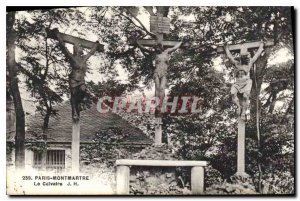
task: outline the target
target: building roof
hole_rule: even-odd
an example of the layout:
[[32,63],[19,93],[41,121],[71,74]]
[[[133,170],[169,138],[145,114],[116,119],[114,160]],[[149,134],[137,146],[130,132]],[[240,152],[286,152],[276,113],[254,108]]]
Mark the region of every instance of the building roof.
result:
[[[86,143],[93,142],[93,138],[94,140],[97,132],[98,134],[100,130],[105,130],[111,128],[117,128],[122,132],[122,136],[125,136],[122,141],[122,143],[135,144],[152,144],[153,142],[150,138],[145,135],[141,130],[133,126],[116,114],[112,113],[106,113],[102,114],[97,111],[96,104],[93,104],[90,108],[81,112],[80,129],[80,141]],[[72,131],[72,127],[71,108],[70,102],[65,102],[55,107],[58,111],[58,116],[50,118],[49,127],[47,132],[47,136],[48,142],[71,142]],[[42,136],[42,130],[43,120],[40,114],[30,115],[30,117],[27,124],[26,139],[36,139]]]

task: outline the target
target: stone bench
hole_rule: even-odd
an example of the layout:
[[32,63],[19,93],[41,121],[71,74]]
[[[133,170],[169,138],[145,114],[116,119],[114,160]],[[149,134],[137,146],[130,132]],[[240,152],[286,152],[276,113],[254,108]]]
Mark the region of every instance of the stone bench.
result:
[[185,161],[163,160],[135,160],[125,159],[121,159],[116,161],[117,171],[117,194],[123,194],[121,195],[129,194],[129,186],[130,170],[130,166],[141,166],[164,167],[191,167],[191,186],[192,194],[202,194],[204,191],[204,167],[208,165],[206,161]]

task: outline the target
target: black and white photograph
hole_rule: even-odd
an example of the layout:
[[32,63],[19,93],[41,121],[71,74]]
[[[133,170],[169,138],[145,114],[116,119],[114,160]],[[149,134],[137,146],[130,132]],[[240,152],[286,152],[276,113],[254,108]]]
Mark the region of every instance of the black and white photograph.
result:
[[209,196],[272,196],[277,195],[294,196],[296,192],[295,143],[295,8],[291,6],[152,6],[108,6],[6,7],[6,195],[70,195]]

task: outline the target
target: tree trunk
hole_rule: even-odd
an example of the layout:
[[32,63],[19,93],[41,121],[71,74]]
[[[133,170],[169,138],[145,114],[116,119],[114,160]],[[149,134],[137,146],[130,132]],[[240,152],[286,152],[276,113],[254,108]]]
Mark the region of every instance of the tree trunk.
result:
[[264,55],[260,56],[255,65],[256,65],[256,70],[255,68],[253,79],[254,77],[254,83],[252,87],[250,101],[251,99],[250,106],[250,115],[251,119],[253,119],[256,125],[256,131],[258,150],[258,155],[257,162],[259,174],[259,180],[258,184],[260,194],[262,191],[262,186],[261,184],[263,172],[261,165],[261,156],[262,158],[261,152],[262,154],[261,147],[260,119],[261,111],[261,102],[259,98],[259,97],[261,90],[261,86],[263,82],[264,72],[267,66],[267,62],[270,54],[271,52],[271,48],[266,48]]
[[250,116],[255,122],[256,120],[257,106],[259,106],[259,112],[260,110],[261,104],[260,100],[258,104],[257,105],[257,100],[259,97],[261,90],[261,86],[263,82],[264,72],[267,66],[267,62],[270,54],[271,52],[271,48],[266,48],[266,49],[263,56],[260,56],[255,64],[256,65],[256,69],[252,77],[255,78],[253,84],[250,97]]
[[46,114],[44,118],[43,127],[43,132],[45,133],[47,130],[49,126],[49,122],[51,114],[51,109],[47,109]]
[[25,166],[25,147],[24,143],[25,139],[25,117],[22,102],[18,85],[18,79],[17,75],[18,69],[15,59],[15,48],[16,34],[13,27],[15,20],[15,12],[8,12],[7,17],[7,62],[9,74],[9,85],[13,99],[16,117],[16,124],[15,147],[15,165],[16,169],[23,169]]

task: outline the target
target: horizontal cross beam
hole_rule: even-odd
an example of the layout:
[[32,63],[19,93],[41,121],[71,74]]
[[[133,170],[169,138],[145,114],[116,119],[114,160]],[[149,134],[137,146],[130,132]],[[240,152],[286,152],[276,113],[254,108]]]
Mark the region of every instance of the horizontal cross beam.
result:
[[[57,38],[56,34],[59,34],[61,38],[62,38],[64,42],[69,43],[74,45],[77,44],[79,44],[84,48],[92,49],[96,42],[94,42],[83,39],[66,34],[60,32],[56,29],[51,29],[47,30],[47,36],[50,38],[57,40]],[[104,45],[100,44],[99,43],[98,50],[96,51],[103,52],[104,50]]]
[[[157,45],[157,44],[156,40],[150,39],[140,39],[142,40],[138,40],[141,45],[148,46],[153,46]],[[165,47],[173,47],[180,41],[162,41],[162,45]],[[187,47],[191,45],[189,43],[185,43],[180,46]],[[133,45],[132,43],[131,45]]]
[[[237,51],[243,48],[250,49],[254,48],[258,48],[260,45],[260,41],[255,41],[257,42],[248,42],[240,44],[230,45],[229,46],[229,50],[232,51]],[[270,46],[274,45],[274,41],[272,40],[267,40],[269,41],[265,42],[265,46]],[[221,46],[217,47],[217,53],[221,53],[224,52],[224,46]]]

